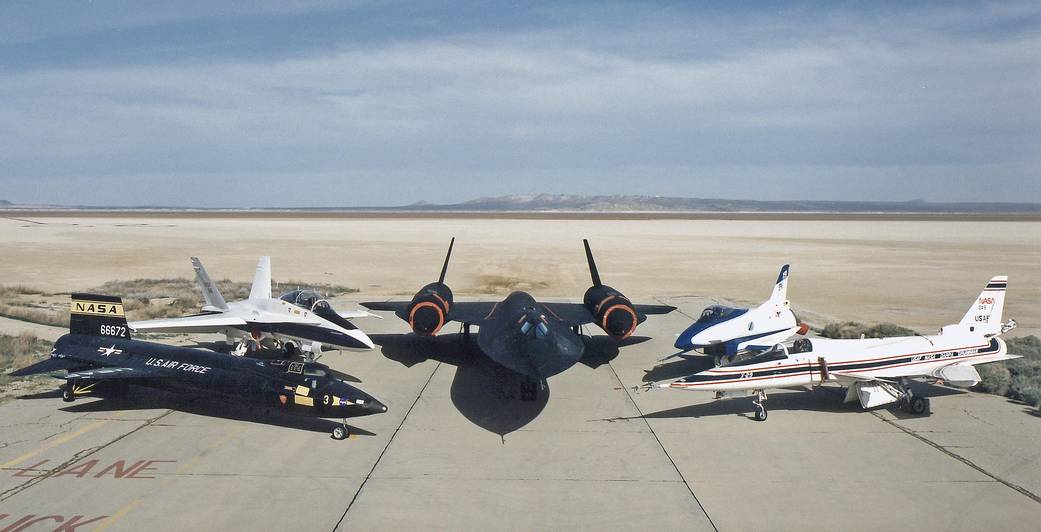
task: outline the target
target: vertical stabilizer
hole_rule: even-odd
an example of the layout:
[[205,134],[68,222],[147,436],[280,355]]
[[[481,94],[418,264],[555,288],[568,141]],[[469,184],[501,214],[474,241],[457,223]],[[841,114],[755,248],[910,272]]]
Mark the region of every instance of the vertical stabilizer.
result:
[[769,301],[774,304],[783,306],[787,300],[787,291],[789,272],[789,265],[785,264],[781,269]]
[[261,256],[258,262],[254,278],[249,297],[250,300],[263,299],[271,299],[271,265],[269,256]]
[[125,317],[124,308],[120,297],[103,295],[79,293],[73,293],[70,309],[70,333],[94,336],[106,336],[130,339],[130,330]]
[[191,257],[191,261],[196,275],[196,279],[204,298],[206,306],[206,310],[218,309],[219,310],[228,310],[227,304],[214,282],[213,282],[204,268],[200,260],[196,257]]
[[454,244],[455,237],[452,237],[441,272],[439,278],[438,283],[443,284],[447,271],[447,269]]
[[587,239],[583,239],[584,246],[587,260],[592,282],[594,287],[598,287],[602,285],[602,283]]
[[1007,276],[996,276],[991,279],[962,319],[960,324],[975,327],[986,334],[996,334],[1001,332],[1003,307],[1008,280]]

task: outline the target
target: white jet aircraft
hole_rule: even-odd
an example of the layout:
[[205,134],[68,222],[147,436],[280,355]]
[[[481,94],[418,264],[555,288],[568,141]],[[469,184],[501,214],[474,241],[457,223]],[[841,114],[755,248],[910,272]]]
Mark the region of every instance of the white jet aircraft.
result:
[[808,327],[800,324],[791,309],[787,296],[789,265],[785,264],[781,269],[770,298],[754,309],[739,309],[716,305],[705,308],[699,319],[680,334],[674,346],[682,352],[665,358],[681,355],[695,349],[702,350],[705,354],[717,357],[717,364],[722,357],[732,356],[756,346],[772,346],[787,339],[796,334],[806,334]]
[[746,352],[735,357],[724,365],[694,374],[674,382],[656,385],[664,388],[716,391],[719,398],[754,394],[755,420],[766,420],[765,389],[833,383],[848,386],[845,402],[859,401],[864,409],[900,401],[909,412],[920,415],[929,412],[929,399],[911,393],[909,386],[911,379],[942,381],[955,386],[969,387],[979,383],[980,377],[974,365],[1019,358],[1008,354],[1006,344],[999,336],[1015,327],[1015,320],[1001,323],[1007,276],[997,276],[992,279],[959,323],[942,327],[937,335],[868,339],[797,339],[790,349],[780,344],[764,352]]
[[202,314],[184,317],[133,322],[128,324],[136,332],[211,333],[224,334],[230,343],[238,344],[232,353],[241,357],[248,349],[256,350],[261,347],[284,348],[290,355],[298,349],[310,360],[321,353],[323,345],[336,349],[369,350],[375,346],[367,335],[347,320],[362,317],[380,317],[365,311],[336,312],[327,301],[311,290],[294,290],[276,298],[272,298],[270,257],[260,257],[248,299],[227,303],[197,257],[190,258],[206,303]]

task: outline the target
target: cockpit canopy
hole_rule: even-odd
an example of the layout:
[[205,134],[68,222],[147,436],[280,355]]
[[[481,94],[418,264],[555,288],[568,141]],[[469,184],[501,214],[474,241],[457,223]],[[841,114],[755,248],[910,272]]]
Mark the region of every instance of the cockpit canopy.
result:
[[532,336],[538,339],[545,338],[549,332],[545,316],[539,316],[538,319],[524,319],[520,329],[521,333],[526,336]]
[[747,312],[747,309],[739,309],[718,305],[714,305],[704,309],[696,323],[717,322],[732,318]]
[[778,344],[766,351],[748,351],[737,354],[730,360],[719,367],[731,367],[751,365],[778,360],[783,360],[788,358],[788,351],[782,344]]
[[283,294],[279,299],[300,307],[306,309],[316,312],[316,313],[331,308],[328,302],[317,292],[313,290],[295,290]]

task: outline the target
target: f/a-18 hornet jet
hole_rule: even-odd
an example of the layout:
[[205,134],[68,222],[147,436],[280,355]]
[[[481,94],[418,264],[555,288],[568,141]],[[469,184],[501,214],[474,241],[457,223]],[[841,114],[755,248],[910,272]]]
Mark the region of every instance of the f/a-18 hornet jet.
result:
[[629,338],[648,314],[664,314],[676,309],[672,306],[634,304],[620,292],[609,286],[602,284],[587,240],[583,240],[593,285],[585,292],[583,303],[552,303],[538,302],[528,293],[516,290],[500,302],[454,302],[452,291],[444,281],[454,242],[453,237],[438,281],[428,284],[418,291],[410,301],[364,302],[361,306],[378,311],[392,311],[409,325],[414,333],[423,336],[434,336],[449,320],[463,323],[464,337],[468,337],[470,325],[478,325],[477,346],[486,356],[504,367],[528,378],[522,389],[522,399],[534,400],[547,379],[569,368],[580,360],[586,349],[579,332],[581,326],[594,323],[616,340]]
[[715,391],[719,398],[753,394],[756,408],[755,419],[761,421],[767,419],[765,389],[835,383],[847,387],[845,402],[859,401],[864,409],[900,401],[909,412],[918,415],[930,412],[928,398],[913,394],[909,385],[911,380],[943,381],[953,386],[970,387],[982,380],[974,365],[1019,358],[1007,353],[1007,346],[999,336],[1015,327],[1015,320],[1001,323],[1007,280],[1006,275],[992,278],[958,324],[943,326],[938,334],[874,339],[840,339],[800,338],[789,347],[780,344],[765,351],[750,350],[736,356],[723,365],[659,386],[674,389]]
[[755,347],[769,347],[786,340],[797,333],[805,336],[809,327],[798,322],[787,298],[787,288],[789,276],[789,265],[785,264],[781,269],[769,299],[756,308],[734,308],[718,305],[706,307],[699,318],[678,336],[674,346],[682,352],[666,357],[681,356],[692,350],[701,349],[706,355],[715,356],[718,361]]
[[[65,383],[61,388],[63,401],[70,402],[80,395],[104,391],[125,391],[129,384],[209,395],[216,394],[259,405],[280,407],[290,412],[317,417],[343,418],[385,412],[388,408],[371,396],[347,383],[344,375],[316,362],[277,360],[260,360],[229,356],[208,350],[167,345],[131,339],[121,299],[113,296],[86,294],[72,294],[70,331],[55,342],[50,356],[44,360],[13,372],[14,377],[66,370]],[[343,439],[350,435],[346,423],[332,429],[333,438]]]
[[323,345],[336,349],[369,350],[375,346],[367,335],[351,323],[348,319],[376,315],[363,311],[336,312],[317,292],[310,290],[295,290],[282,295],[277,299],[272,297],[270,257],[260,257],[248,299],[227,303],[197,257],[190,258],[206,304],[202,314],[184,317],[131,322],[130,327],[136,332],[211,333],[224,334],[230,343],[236,344],[233,354],[243,356],[249,349],[282,348],[291,355],[299,348],[310,361],[321,354]]

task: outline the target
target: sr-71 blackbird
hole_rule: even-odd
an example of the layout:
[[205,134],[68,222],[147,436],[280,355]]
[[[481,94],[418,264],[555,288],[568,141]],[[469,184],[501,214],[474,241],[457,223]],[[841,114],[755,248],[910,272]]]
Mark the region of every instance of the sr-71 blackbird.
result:
[[[88,294],[72,294],[70,332],[57,340],[48,358],[12,373],[14,377],[67,370],[62,388],[63,400],[70,403],[76,396],[103,390],[122,391],[129,384],[235,398],[251,404],[281,407],[287,411],[307,416],[340,418],[386,412],[386,406],[364,392],[348,384],[343,375],[319,363],[281,360],[260,360],[225,355],[208,350],[166,345],[131,339],[120,297]],[[348,426],[344,423],[331,430],[334,438],[343,439],[348,436]]]
[[620,292],[602,283],[587,240],[583,240],[593,286],[586,290],[582,303],[553,303],[537,302],[534,297],[524,291],[515,291],[499,302],[454,302],[452,291],[444,282],[455,238],[451,242],[438,281],[428,284],[418,291],[410,301],[364,302],[361,306],[378,311],[392,311],[409,325],[414,333],[423,336],[434,336],[449,321],[463,323],[464,338],[469,336],[469,327],[478,326],[477,345],[482,353],[501,366],[527,377],[521,391],[523,400],[534,400],[547,379],[571,367],[581,359],[585,351],[585,345],[579,333],[581,325],[595,324],[616,340],[629,338],[648,314],[664,314],[676,309],[672,306],[634,304]]

